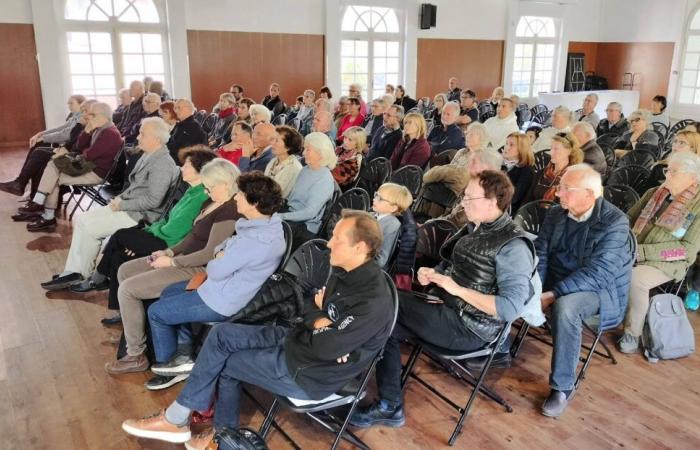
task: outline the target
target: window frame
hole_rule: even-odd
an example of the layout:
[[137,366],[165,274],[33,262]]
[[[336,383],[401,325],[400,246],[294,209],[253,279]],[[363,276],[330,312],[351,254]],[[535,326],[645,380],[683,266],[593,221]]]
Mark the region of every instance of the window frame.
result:
[[698,61],[694,70],[696,79],[694,86],[692,86],[693,92],[693,99],[691,103],[682,102],[681,99],[683,89],[688,87],[683,84],[684,73],[686,70],[686,62],[689,52],[689,42],[691,37],[695,36],[700,38],[700,28],[696,30],[691,30],[691,26],[696,16],[700,19],[700,4],[692,10],[687,19],[685,26],[680,57],[680,66],[678,72],[678,78],[676,86],[675,102],[678,108],[684,110],[695,109],[696,112],[700,107],[700,99],[697,103],[695,99],[700,93],[700,83],[697,82],[700,75],[700,50],[691,52],[698,55]]
[[[535,93],[536,86],[541,84],[535,82],[535,73],[540,71],[536,70],[537,57],[538,53],[538,46],[552,45],[551,66],[548,87],[549,92],[553,91],[557,76],[556,69],[558,65],[560,49],[560,43],[561,35],[560,22],[557,17],[541,15],[525,14],[520,14],[515,22],[515,26],[513,31],[512,50],[510,58],[510,70],[508,82],[512,92],[518,95],[523,99],[537,98],[540,91],[539,87]],[[520,92],[515,92],[514,76],[516,72],[527,73],[528,71],[521,70],[515,71],[515,62],[516,58],[515,49],[518,44],[528,45],[533,45],[532,59],[529,71],[530,77],[526,95]],[[550,20],[554,29],[554,36],[550,37],[528,36],[517,36],[517,30],[521,21],[528,17],[539,18]]]

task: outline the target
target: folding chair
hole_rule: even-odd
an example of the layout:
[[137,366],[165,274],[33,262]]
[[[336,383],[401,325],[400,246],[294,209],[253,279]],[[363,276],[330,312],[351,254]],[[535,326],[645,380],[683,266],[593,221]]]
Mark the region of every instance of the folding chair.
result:
[[306,242],[294,251],[288,259],[282,270],[295,278],[297,283],[301,290],[302,296],[306,299],[311,299],[315,295],[317,290],[324,287],[331,273],[330,258],[330,251],[327,246],[327,241],[320,239],[313,239]]
[[412,208],[417,222],[422,223],[434,218],[440,212],[436,211],[433,212],[426,210],[427,206],[432,204],[442,208],[446,211],[453,207],[457,201],[457,196],[451,188],[444,182],[435,182],[424,185],[420,192],[419,196],[415,199]]
[[416,270],[421,267],[433,267],[439,264],[442,259],[440,255],[440,250],[444,243],[458,231],[457,227],[450,221],[443,219],[432,219],[425,222],[417,231],[416,256]]
[[341,194],[324,213],[324,218],[319,229],[319,237],[329,240],[336,223],[340,220],[342,209],[351,209],[355,210],[368,211],[371,204],[371,200],[367,192],[363,189],[358,187],[354,187]]
[[406,187],[411,193],[414,199],[418,196],[422,183],[423,171],[419,166],[413,165],[409,165],[402,167],[391,175],[389,181]]
[[[343,387],[336,395],[324,400],[300,406],[295,403],[287,397],[275,395],[272,403],[260,428],[259,432],[264,439],[268,436],[270,427],[274,425],[276,415],[281,407],[300,414],[305,414],[326,429],[335,434],[335,439],[331,447],[332,450],[336,449],[342,439],[364,450],[370,450],[367,445],[351,431],[347,429],[349,421],[359,402],[364,398],[369,380],[383,354],[383,347],[375,356],[366,370],[357,379]],[[394,310],[390,334],[396,324],[399,303],[397,291],[390,275],[383,273],[391,290]],[[330,412],[330,410],[349,404],[350,408],[343,419]],[[319,413],[324,413],[322,418]]]

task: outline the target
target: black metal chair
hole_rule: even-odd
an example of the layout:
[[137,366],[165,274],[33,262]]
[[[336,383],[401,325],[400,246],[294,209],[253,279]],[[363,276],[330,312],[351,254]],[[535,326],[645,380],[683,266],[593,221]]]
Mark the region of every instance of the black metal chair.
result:
[[616,156],[612,145],[605,144],[601,146],[600,142],[599,145],[604,154],[606,161],[607,168],[606,173],[606,178],[614,167],[616,163]]
[[445,182],[429,183],[423,186],[420,193],[413,203],[412,210],[414,214],[416,222],[421,223],[435,218],[425,212],[427,204],[433,204],[442,207],[445,211],[453,207],[457,201],[457,196],[451,188]]
[[651,124],[653,128],[657,133],[661,135],[662,139],[663,140],[659,142],[664,142],[666,137],[667,136],[669,131],[669,127],[662,123],[658,122],[652,122]]
[[640,197],[639,195],[632,187],[624,185],[607,185],[604,189],[604,198],[624,212],[626,212],[635,204],[639,201]]
[[326,239],[330,239],[333,229],[340,218],[343,209],[351,209],[355,210],[368,211],[371,205],[371,200],[367,192],[361,188],[356,187],[348,190],[340,195],[330,206],[324,214],[324,218],[319,229],[319,237]]
[[458,231],[457,227],[450,221],[443,219],[432,219],[425,222],[417,231],[416,258],[416,268],[423,267],[434,267],[441,261],[440,250],[442,246],[452,235]]
[[330,261],[330,251],[327,246],[327,242],[322,239],[313,239],[304,243],[292,253],[284,266],[283,271],[295,278],[304,299],[312,299],[318,289],[324,287],[330,275],[331,270]]
[[667,142],[679,131],[695,123],[695,119],[684,119],[677,122],[672,126],[670,128],[666,136]]
[[157,220],[160,220],[166,217],[174,206],[182,197],[189,187],[189,184],[182,180],[181,176],[179,176],[177,182],[173,184],[166,195],[164,205],[161,214]]
[[536,200],[523,205],[517,210],[513,219],[514,223],[519,226],[525,231],[535,235],[539,234],[540,229],[543,223],[546,214],[549,208],[556,204],[554,202],[545,200]]
[[612,133],[607,133],[597,137],[596,142],[601,146],[608,146],[614,148],[616,142],[620,139],[619,135]]
[[548,127],[551,123],[551,119],[552,111],[542,111],[534,115],[533,115],[530,121],[531,124],[538,124],[543,127]]
[[[263,438],[267,438],[271,426],[274,426],[275,419],[281,407],[300,414],[305,414],[326,429],[335,434],[335,439],[331,447],[332,450],[336,450],[342,439],[364,450],[369,450],[368,446],[348,428],[349,421],[359,402],[365,397],[368,383],[377,365],[383,354],[383,347],[375,356],[367,368],[358,377],[339,391],[334,398],[306,404],[300,406],[287,397],[275,395],[272,403],[260,428],[259,433]],[[398,315],[398,307],[399,303],[397,290],[390,275],[384,273],[385,277],[391,290],[394,309],[394,314],[392,320],[391,331],[393,331]],[[350,404],[348,411],[343,413],[344,419],[329,411]]]
[[430,168],[434,167],[449,164],[452,160],[458,151],[457,149],[448,149],[450,150],[445,150],[439,153],[432,156],[430,162]]
[[624,185],[632,187],[640,196],[644,194],[646,185],[646,182],[650,175],[650,171],[645,167],[633,165],[629,165],[615,169],[611,172],[606,183],[608,185]]
[[[499,347],[508,336],[511,325],[510,321],[503,326],[496,339],[481,350],[469,352],[460,352],[441,348],[419,339],[413,342],[414,346],[403,372],[401,382],[404,390],[409,378],[413,378],[460,413],[460,417],[448,442],[450,446],[454,445],[464,425],[478,394],[482,393],[490,399],[503,406],[508,413],[513,412],[512,407],[498,394],[484,385],[485,379],[491,368],[492,362]],[[428,355],[431,359],[448,368],[457,378],[471,385],[473,389],[464,407],[460,406],[419,376],[413,371],[416,362],[422,353]],[[486,363],[478,374],[473,374],[462,362],[470,359],[487,357]]]
[[207,117],[207,113],[206,110],[201,110],[194,112],[193,117],[194,115],[194,120],[201,125],[202,125]]
[[390,176],[389,181],[407,187],[414,199],[417,197],[420,191],[422,184],[423,171],[419,166],[411,165],[402,167]]
[[629,152],[620,158],[617,162],[617,168],[633,165],[634,166],[640,166],[649,169],[653,166],[656,161],[656,153],[642,148],[638,148]]
[[282,113],[283,114],[279,114],[272,119],[271,123],[276,126],[286,125],[287,115]]
[[386,182],[391,174],[391,164],[389,160],[385,158],[376,158],[369,162],[361,164],[359,174],[354,186],[355,187],[364,189],[372,199],[374,194],[383,183]]
[[201,125],[203,130],[205,134],[210,135],[214,130],[219,119],[217,113],[210,113],[204,120]]
[[534,116],[542,112],[547,111],[548,111],[548,107],[545,105],[541,104],[537,104],[530,109],[531,116]]
[[490,102],[486,101],[479,104],[478,107],[478,111],[479,121],[483,123],[490,118],[495,116],[496,112],[493,106]]
[[535,153],[535,171],[538,172],[542,171],[548,165],[551,160],[551,156],[548,150],[543,150]]

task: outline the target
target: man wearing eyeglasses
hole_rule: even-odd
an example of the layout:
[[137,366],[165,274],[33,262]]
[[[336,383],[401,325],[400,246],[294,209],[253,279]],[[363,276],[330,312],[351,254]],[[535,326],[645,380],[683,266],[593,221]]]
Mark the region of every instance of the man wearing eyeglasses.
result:
[[598,137],[608,133],[613,135],[620,136],[629,131],[630,125],[624,117],[622,111],[622,105],[617,102],[610,102],[605,111],[607,117],[599,122],[596,131]]
[[568,167],[557,189],[560,205],[552,206],[547,213],[535,244],[539,260],[538,271],[543,286],[542,307],[545,312],[551,305],[550,324],[553,340],[550,381],[551,392],[542,407],[542,415],[558,418],[565,410],[575,393],[576,370],[579,360],[583,322],[595,315],[600,315],[600,329],[612,329],[623,320],[627,304],[631,270],[636,256],[630,253],[631,248],[628,218],[624,213],[603,198],[600,174],[584,163]]
[[366,160],[368,162],[380,157],[389,159],[393,151],[401,137],[402,133],[400,126],[404,116],[404,108],[399,105],[391,105],[387,110],[383,112],[383,126],[374,135],[372,139]]
[[[154,93],[150,93],[145,95],[142,102],[143,110],[145,115],[144,118],[149,117],[159,117],[159,107],[161,103],[160,95]],[[124,140],[127,145],[132,145],[136,143],[140,128],[142,119],[141,119],[131,127],[128,133],[124,136]]]

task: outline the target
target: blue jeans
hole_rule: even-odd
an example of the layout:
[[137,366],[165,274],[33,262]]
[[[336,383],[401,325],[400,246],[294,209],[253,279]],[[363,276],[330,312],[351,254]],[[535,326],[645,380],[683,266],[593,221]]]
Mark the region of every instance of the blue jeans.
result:
[[217,322],[226,321],[228,317],[220,314],[208,307],[203,301],[196,291],[185,291],[188,281],[173,284],[164,289],[159,300],[151,305],[148,310],[148,317],[150,325],[156,361],[160,363],[169,361],[176,353],[178,344],[189,343],[193,340],[190,326],[191,322]]
[[600,305],[600,300],[596,292],[577,292],[556,299],[552,308],[552,315],[550,322],[552,326],[553,344],[553,349],[551,365],[550,388],[561,391],[573,390],[576,376],[576,369],[579,362],[580,350],[582,339],[582,321],[599,313]]
[[216,391],[218,395],[215,408],[214,426],[217,430],[225,426],[236,428],[239,424],[241,383],[245,382],[258,386],[271,393],[307,400],[311,399],[295,382],[287,367],[282,344],[289,330],[286,328],[274,326],[260,326],[226,323],[215,325],[209,334],[199,354],[192,372],[184,388],[176,399],[179,404],[193,410],[203,411],[209,408]]

